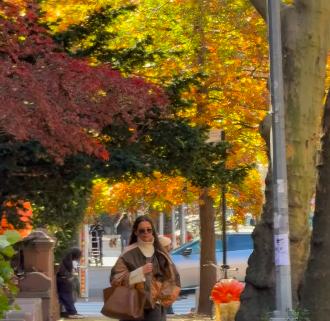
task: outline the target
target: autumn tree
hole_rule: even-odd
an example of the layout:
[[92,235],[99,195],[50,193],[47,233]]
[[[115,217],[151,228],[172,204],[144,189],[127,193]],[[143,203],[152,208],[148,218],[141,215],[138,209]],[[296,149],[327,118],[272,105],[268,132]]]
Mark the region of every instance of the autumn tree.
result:
[[[124,52],[126,44],[136,44],[136,48],[145,50],[149,55],[149,61],[130,65],[125,71],[132,74],[141,75],[156,83],[167,83],[177,75],[207,74],[206,78],[202,79],[201,84],[193,87],[184,97],[193,101],[185,110],[179,111],[179,116],[188,118],[191,123],[203,124],[213,128],[221,128],[226,130],[228,139],[233,145],[233,152],[227,160],[228,167],[233,168],[241,164],[252,164],[257,161],[265,162],[263,145],[258,133],[257,125],[264,115],[267,108],[265,101],[265,80],[267,75],[266,48],[262,46],[264,31],[259,18],[250,7],[225,1],[225,5],[211,1],[207,4],[202,2],[176,1],[159,8],[157,2],[152,0],[138,3],[138,10],[117,19],[122,22],[110,27],[106,22],[112,14],[103,7],[94,14],[89,14],[87,20],[75,18],[77,22],[61,33],[60,39],[64,39],[65,50],[72,55],[86,56],[86,52],[100,61],[107,61],[116,65],[117,59],[109,60],[109,53]],[[212,267],[208,267],[203,263],[215,262],[215,255],[205,249],[215,247],[214,228],[213,200],[208,186],[201,184],[206,188],[203,196],[201,220],[205,223],[202,229],[207,235],[202,237],[202,253],[210,253],[207,257],[202,254],[203,276],[203,285],[200,308],[205,313],[209,313],[209,295],[215,281],[216,272]],[[244,196],[240,199],[236,195],[250,195],[249,191],[256,191],[260,185],[259,175],[254,175],[245,189],[233,184],[231,191],[231,204],[237,204],[244,200]],[[59,30],[68,23],[68,16],[62,12],[72,9],[65,7],[60,11],[64,22],[59,26]],[[243,223],[245,210],[236,211],[239,205],[233,209]],[[89,3],[81,8],[85,13],[88,8],[95,8],[95,3]],[[256,199],[256,207],[260,209],[261,197]],[[213,172],[203,182],[213,179]],[[93,33],[88,33],[89,27],[93,27]],[[112,40],[108,42],[101,41],[105,38]],[[78,30],[84,31],[79,36]],[[123,1],[117,5],[127,4]],[[58,11],[61,6],[56,4]]]
[[111,179],[103,180],[97,180],[94,185],[92,194],[89,200],[88,214],[98,214],[104,211],[110,214],[114,214],[118,212],[125,211],[134,212],[138,210],[152,210],[158,213],[163,211],[169,214],[173,207],[177,207],[184,202],[189,204],[198,200],[199,190],[195,187],[188,184],[187,192],[185,194],[184,189],[186,179],[180,176],[176,177],[172,177],[164,175],[159,172],[153,172],[152,175],[145,177],[141,174],[134,178],[128,179],[122,182],[118,182],[115,184],[111,184]]
[[[309,244],[309,210],[316,179],[315,170],[315,164],[318,140],[318,127],[324,95],[324,85],[327,55],[329,50],[329,16],[330,2],[321,0],[313,1],[295,0],[292,4],[281,2],[283,57],[284,91],[286,118],[286,138],[289,205],[290,243],[294,306],[298,304],[298,288],[302,282],[307,260]],[[246,287],[242,295],[242,303],[241,308],[236,317],[237,321],[250,320],[259,320],[274,307],[274,276],[273,271],[266,262],[273,258],[273,239],[265,236],[266,234],[273,235],[272,220],[269,214],[271,203],[268,197],[262,222],[256,229],[253,235],[254,241],[254,251],[249,261],[246,280]],[[260,0],[250,0],[262,17],[266,20],[266,1]],[[267,192],[266,196],[271,197],[271,193]]]
[[[118,72],[105,65],[93,67],[82,61],[69,58],[56,51],[56,47],[44,28],[40,27],[36,21],[38,17],[34,10],[29,9],[24,17],[20,16],[11,19],[1,18],[1,82],[1,130],[6,134],[11,135],[19,140],[36,139],[53,155],[59,158],[67,154],[85,151],[88,155],[92,152],[101,153],[102,147],[94,136],[100,133],[103,127],[112,123],[115,119],[136,127],[131,120],[137,117],[144,120],[146,112],[155,104],[165,112],[167,100],[158,88],[137,78],[125,78]],[[29,126],[22,125],[29,118]]]
[[[155,100],[154,105],[141,117],[131,112],[133,122],[122,121],[121,117],[115,117],[113,121],[100,129],[97,136],[92,137],[99,148],[104,150],[103,157],[99,158],[99,154],[93,155],[88,155],[77,150],[65,150],[61,156],[60,162],[54,160],[52,148],[56,148],[56,152],[60,151],[61,144],[49,146],[37,141],[39,136],[32,138],[32,129],[23,127],[30,120],[27,116],[22,124],[22,131],[29,131],[25,141],[22,136],[14,137],[10,131],[1,137],[1,151],[2,159],[1,176],[1,191],[3,200],[30,200],[34,209],[34,226],[46,227],[56,235],[59,241],[58,253],[65,249],[72,240],[84,212],[92,181],[96,177],[109,177],[122,180],[128,173],[132,176],[139,174],[148,175],[154,171],[161,169],[163,173],[179,172],[188,173],[190,169],[186,165],[203,146],[206,135],[206,128],[199,126],[191,127],[186,120],[178,118],[172,119],[167,117]],[[180,96],[182,89],[195,82],[198,75],[187,78],[174,78],[167,86],[166,91],[171,110],[182,108],[188,102]],[[45,30],[37,24],[37,17],[34,13],[34,7],[27,12],[27,17],[33,16],[31,27],[24,26],[25,18],[18,20],[10,20],[3,18],[3,23],[27,28],[26,33],[31,32],[34,36],[36,31],[40,32],[40,37],[49,37]],[[48,54],[65,59],[69,59],[47,38],[50,46]],[[32,40],[30,53],[32,61],[40,58]],[[99,66],[94,69],[77,60],[78,66],[84,65],[89,72],[102,70],[103,66]],[[11,220],[20,223],[18,215],[10,215]],[[111,157],[108,161],[104,160],[110,152]],[[49,99],[53,99],[51,95],[51,91],[47,91]],[[24,59],[24,52],[17,51]],[[35,64],[31,62],[30,68],[34,68]],[[35,119],[32,124],[38,124]],[[21,49],[28,50],[28,46]],[[64,154],[70,152],[75,155]],[[119,78],[121,74],[115,73]],[[27,41],[28,37],[21,40]],[[19,33],[15,39],[19,39]]]
[[[49,226],[58,235],[72,237],[84,210],[90,183],[96,172],[88,171],[92,159],[98,164],[103,164],[109,153],[104,145],[102,130],[107,126],[115,123],[134,132],[128,137],[133,142],[138,131],[136,126],[146,125],[146,118],[154,114],[166,116],[167,99],[158,88],[137,78],[125,78],[107,66],[92,67],[84,61],[75,60],[60,52],[43,27],[38,24],[37,6],[31,3],[23,16],[19,14],[21,10],[9,2],[2,2],[0,13],[1,36],[0,57],[3,68],[0,72],[1,104],[1,117],[0,121],[1,139],[0,197],[1,213],[4,209],[8,215],[10,210],[6,205],[9,199],[30,200],[34,207],[34,226]],[[11,223],[21,223],[18,216],[10,215]],[[64,219],[69,214],[72,220]],[[91,153],[95,155],[88,158]]]

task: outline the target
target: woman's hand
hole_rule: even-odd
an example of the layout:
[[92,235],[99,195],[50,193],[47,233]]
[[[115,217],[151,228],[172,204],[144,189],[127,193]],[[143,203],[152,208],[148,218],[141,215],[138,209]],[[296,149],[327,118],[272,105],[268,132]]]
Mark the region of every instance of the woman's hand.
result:
[[142,267],[142,271],[144,275],[148,274],[148,273],[152,272],[153,268],[153,264],[152,263],[148,263],[146,264]]

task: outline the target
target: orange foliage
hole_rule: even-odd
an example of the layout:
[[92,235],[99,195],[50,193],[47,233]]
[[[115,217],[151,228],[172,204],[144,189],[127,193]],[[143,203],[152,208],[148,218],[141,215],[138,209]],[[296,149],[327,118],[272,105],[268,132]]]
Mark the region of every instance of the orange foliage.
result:
[[92,195],[89,200],[89,204],[87,214],[95,214],[103,212],[107,212],[111,214],[115,214],[120,210],[131,211],[151,209],[157,212],[162,211],[170,213],[173,206],[179,206],[182,202],[191,203],[197,200],[199,192],[197,188],[193,187],[188,183],[187,186],[187,194],[183,191],[185,183],[185,179],[181,177],[172,178],[164,175],[158,172],[154,172],[153,177],[133,179],[129,181],[112,185],[107,184],[106,180],[100,180],[96,181],[94,187]]
[[[109,45],[110,50],[130,46],[149,35],[156,41],[148,50],[173,51],[180,51],[181,55],[159,57],[146,68],[135,69],[133,73],[157,83],[164,79],[171,80],[173,75],[191,75],[201,71],[209,76],[202,84],[207,90],[205,95],[200,94],[196,88],[192,87],[190,92],[185,94],[185,98],[195,100],[195,105],[181,114],[193,123],[209,124],[214,129],[220,128],[226,130],[226,138],[233,146],[233,152],[228,159],[227,166],[233,168],[240,164],[267,164],[264,143],[258,132],[258,124],[268,111],[268,92],[266,88],[268,73],[268,54],[266,25],[252,6],[246,3],[227,0],[194,1],[174,0],[160,6],[157,0],[136,1],[139,10],[121,17],[111,29],[117,35]],[[176,186],[184,179],[172,179],[163,177],[162,180],[136,180],[113,186],[113,197],[105,202],[103,198],[96,202],[101,186],[95,186],[91,204],[97,204],[96,209],[101,208],[107,203],[112,212],[121,207],[134,208],[141,206],[150,206],[157,209],[168,209],[178,201],[182,201],[182,197],[173,197],[173,193],[169,191],[167,181]],[[255,169],[241,186],[230,186],[227,195],[229,206],[233,209],[237,223],[243,223],[245,214],[260,215],[262,200],[260,174]],[[87,1],[69,0],[46,0],[47,19],[52,22],[59,16],[63,19],[59,29],[65,29],[68,24],[83,20],[88,11],[109,3],[105,0]],[[133,3],[128,0],[118,0],[111,3],[114,8]],[[218,199],[219,187],[215,187],[211,193],[214,199]],[[201,48],[205,48],[204,63],[200,63]],[[174,195],[181,195],[181,189],[175,189]],[[197,112],[197,103],[205,107]],[[199,196],[196,190],[194,197]]]
[[[30,204],[31,203],[26,202],[22,204],[24,205],[25,211],[18,209],[18,212],[20,216],[20,219],[26,224],[26,228],[18,230],[18,231],[21,235],[23,238],[29,235],[32,230],[32,226],[30,224],[30,218],[32,218],[32,208]],[[10,223],[9,225],[4,215],[1,222],[0,236],[1,235],[7,230],[14,230],[14,228]]]

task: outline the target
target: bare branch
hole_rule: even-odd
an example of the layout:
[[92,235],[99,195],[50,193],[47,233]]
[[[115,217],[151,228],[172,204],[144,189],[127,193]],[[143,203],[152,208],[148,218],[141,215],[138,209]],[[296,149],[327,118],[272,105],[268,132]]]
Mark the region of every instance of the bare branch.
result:
[[[253,5],[260,15],[266,22],[267,20],[267,0],[250,0],[251,4]],[[283,2],[281,0],[281,11],[287,7],[287,5]]]
[[263,19],[266,21],[267,19],[267,0],[250,0],[250,1],[255,8]]

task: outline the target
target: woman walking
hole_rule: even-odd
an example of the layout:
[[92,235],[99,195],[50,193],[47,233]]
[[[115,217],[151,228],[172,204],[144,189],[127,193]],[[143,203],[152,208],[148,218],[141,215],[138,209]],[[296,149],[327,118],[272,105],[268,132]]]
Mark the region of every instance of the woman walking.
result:
[[166,251],[159,242],[152,220],[146,216],[139,216],[134,223],[129,245],[120,256],[111,272],[110,282],[112,286],[134,286],[137,290],[141,290],[147,292],[147,299],[144,307],[144,318],[138,321],[158,321],[163,320],[164,314],[164,307],[170,306],[176,299],[180,292],[180,278],[173,264]]

